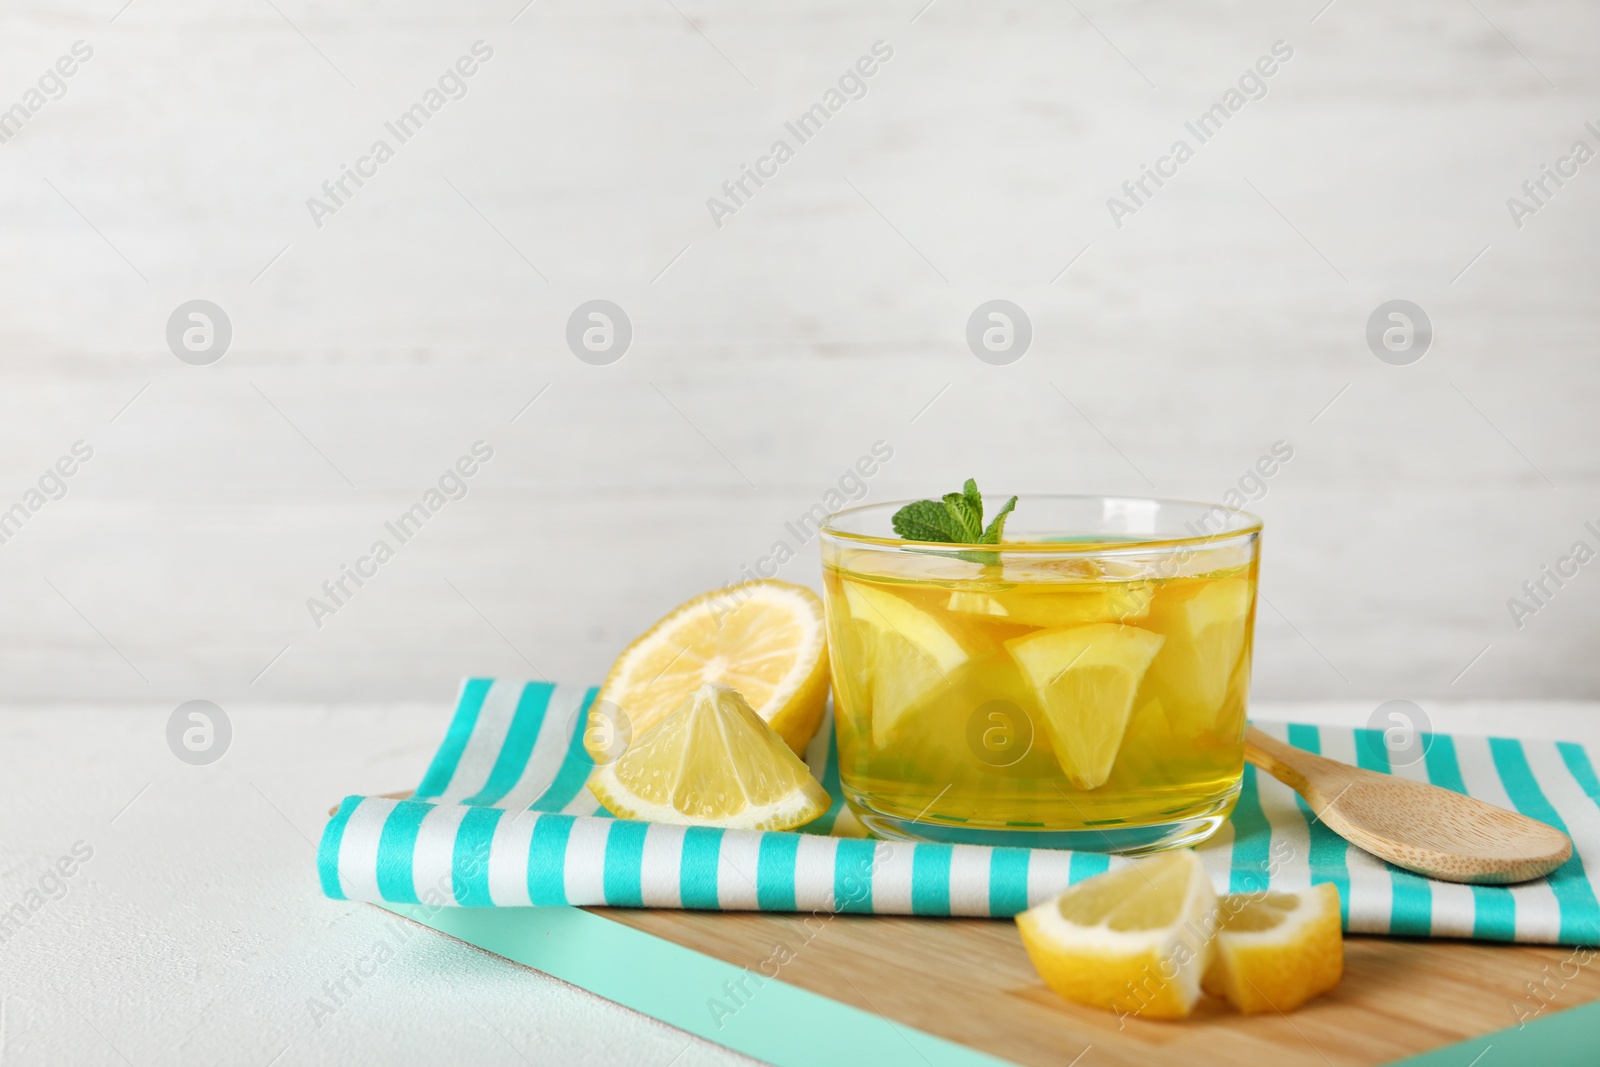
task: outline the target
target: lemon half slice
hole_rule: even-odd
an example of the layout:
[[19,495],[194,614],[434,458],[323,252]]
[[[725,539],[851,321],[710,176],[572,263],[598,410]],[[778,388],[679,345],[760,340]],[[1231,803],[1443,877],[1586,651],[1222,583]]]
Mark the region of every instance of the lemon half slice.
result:
[[1334,987],[1342,978],[1343,962],[1340,898],[1336,885],[1322,882],[1301,893],[1238,894],[1222,898],[1218,906],[1221,928],[1215,940],[1215,954],[1203,982],[1206,993],[1223,997],[1240,1012],[1287,1011]]
[[1063,773],[1077,787],[1090,790],[1103,784],[1110,775],[1130,717],[1141,680],[1164,642],[1163,636],[1132,626],[1104,623],[1034,633],[1008,641],[1005,645],[1024,673],[1043,712],[1050,739]]
[[809,588],[765,579],[713,591],[683,603],[626,648],[618,658],[597,695],[584,742],[598,764],[612,755],[602,750],[614,731],[601,705],[607,702],[622,710],[632,738],[638,740],[704,684],[713,683],[735,687],[753,709],[797,753],[802,753],[821,722],[828,691],[828,665],[822,601]]
[[596,770],[588,788],[606,809],[621,818],[657,822],[758,830],[785,830],[808,823],[828,810],[830,798],[805,765],[734,689],[708,683],[687,698],[679,708],[633,742],[619,759]]
[[1021,939],[1038,973],[1054,992],[1073,1002],[1151,1018],[1187,1017],[1201,994],[1201,981],[1210,959],[1210,940],[1217,900],[1199,857],[1189,849],[1160,855],[1090,878],[1016,916]]

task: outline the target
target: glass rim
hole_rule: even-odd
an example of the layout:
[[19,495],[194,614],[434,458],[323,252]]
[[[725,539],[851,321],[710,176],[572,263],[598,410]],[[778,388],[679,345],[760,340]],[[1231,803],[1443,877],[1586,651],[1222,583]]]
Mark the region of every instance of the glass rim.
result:
[[[1017,494],[1019,507],[1031,500],[1076,501],[1112,501],[1143,504],[1172,505],[1198,509],[1204,514],[1221,513],[1243,524],[1210,533],[1171,535],[1126,535],[1104,540],[1058,541],[1003,541],[995,546],[982,546],[989,551],[1067,555],[1080,554],[1104,555],[1108,551],[1141,551],[1217,544],[1262,533],[1264,521],[1253,513],[1221,504],[1178,498],[1119,496],[1104,494],[1044,494]],[[934,546],[971,551],[972,543],[922,541],[843,530],[835,522],[842,517],[882,509],[898,509],[916,501],[904,499],[855,505],[832,513],[818,531],[819,537],[867,547],[895,550]],[[992,499],[1007,500],[1011,494],[994,494]]]

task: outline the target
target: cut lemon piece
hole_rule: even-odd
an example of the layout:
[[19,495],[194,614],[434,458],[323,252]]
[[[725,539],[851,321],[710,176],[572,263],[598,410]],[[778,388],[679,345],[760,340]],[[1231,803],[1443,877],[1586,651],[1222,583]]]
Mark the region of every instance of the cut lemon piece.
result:
[[1168,694],[1167,710],[1176,732],[1190,738],[1212,728],[1227,699],[1229,681],[1240,661],[1246,639],[1252,596],[1251,582],[1243,578],[1197,579],[1186,589],[1174,587],[1155,602],[1147,625],[1170,638],[1151,669],[1151,681]]
[[1020,666],[1040,707],[1058,762],[1068,779],[1079,788],[1094,789],[1106,781],[1115,762],[1141,680],[1164,642],[1163,636],[1131,626],[1104,623],[1040,632],[1007,641],[1005,646]]
[[869,646],[863,661],[871,664],[871,718],[873,742],[881,748],[893,738],[905,716],[946,683],[951,673],[968,661],[970,655],[960,642],[933,617],[898,596],[869,585],[851,582],[844,584],[846,601],[858,636]]
[[637,740],[681,705],[686,697],[708,682],[735,687],[759,716],[797,753],[802,753],[822,720],[829,678],[822,603],[808,588],[766,579],[713,591],[680,605],[625,649],[613,666],[595,700],[584,742],[598,764],[615,754],[604,750],[614,731],[601,706],[605,701],[621,709],[631,737]]
[[845,549],[835,565],[844,578],[896,583],[916,583],[979,580],[988,572],[984,564],[960,557],[958,550],[905,553],[886,553],[880,550]]
[[1221,928],[1215,939],[1215,952],[1203,981],[1205,992],[1223,997],[1240,1012],[1287,1011],[1334,987],[1341,979],[1343,968],[1340,897],[1335,885],[1323,882],[1301,893],[1238,894],[1222,898],[1218,907]]
[[1200,859],[1189,849],[1137,861],[1127,867],[1092,877],[1016,916],[1023,943],[1037,972],[1054,992],[1072,1002],[1150,1018],[1187,1017],[1201,993],[1201,980],[1210,958],[1209,933],[1217,900]]
[[686,698],[680,707],[634,741],[620,758],[597,769],[588,786],[605,809],[624,819],[757,830],[785,830],[808,823],[828,810],[830,798],[805,765],[734,689],[708,683]]
[[1137,620],[1148,615],[1155,588],[1153,582],[1130,582],[1041,585],[997,593],[957,591],[951,594],[948,604],[949,610],[987,616],[1022,625],[1056,628],[1086,623]]

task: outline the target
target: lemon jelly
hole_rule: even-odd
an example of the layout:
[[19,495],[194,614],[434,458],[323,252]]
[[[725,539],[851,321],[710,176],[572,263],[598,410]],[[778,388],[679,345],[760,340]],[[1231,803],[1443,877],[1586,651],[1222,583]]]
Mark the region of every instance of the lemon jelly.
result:
[[862,546],[836,536],[824,545],[824,578],[841,783],[863,823],[880,835],[927,840],[1134,852],[1189,844],[1210,835],[1231,811],[1241,777],[1257,573],[1257,532],[1238,538],[1149,549],[1122,537],[1101,536],[1064,554],[1027,551]]

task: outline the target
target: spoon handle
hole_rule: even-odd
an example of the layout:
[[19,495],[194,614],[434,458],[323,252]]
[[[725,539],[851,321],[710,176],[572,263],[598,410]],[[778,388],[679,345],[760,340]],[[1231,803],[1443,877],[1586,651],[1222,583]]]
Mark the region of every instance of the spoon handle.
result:
[[1335,773],[1344,765],[1294,747],[1267,734],[1254,726],[1248,726],[1244,738],[1246,760],[1264,772],[1287,785],[1315,807],[1319,804],[1309,778],[1318,771],[1322,774]]

